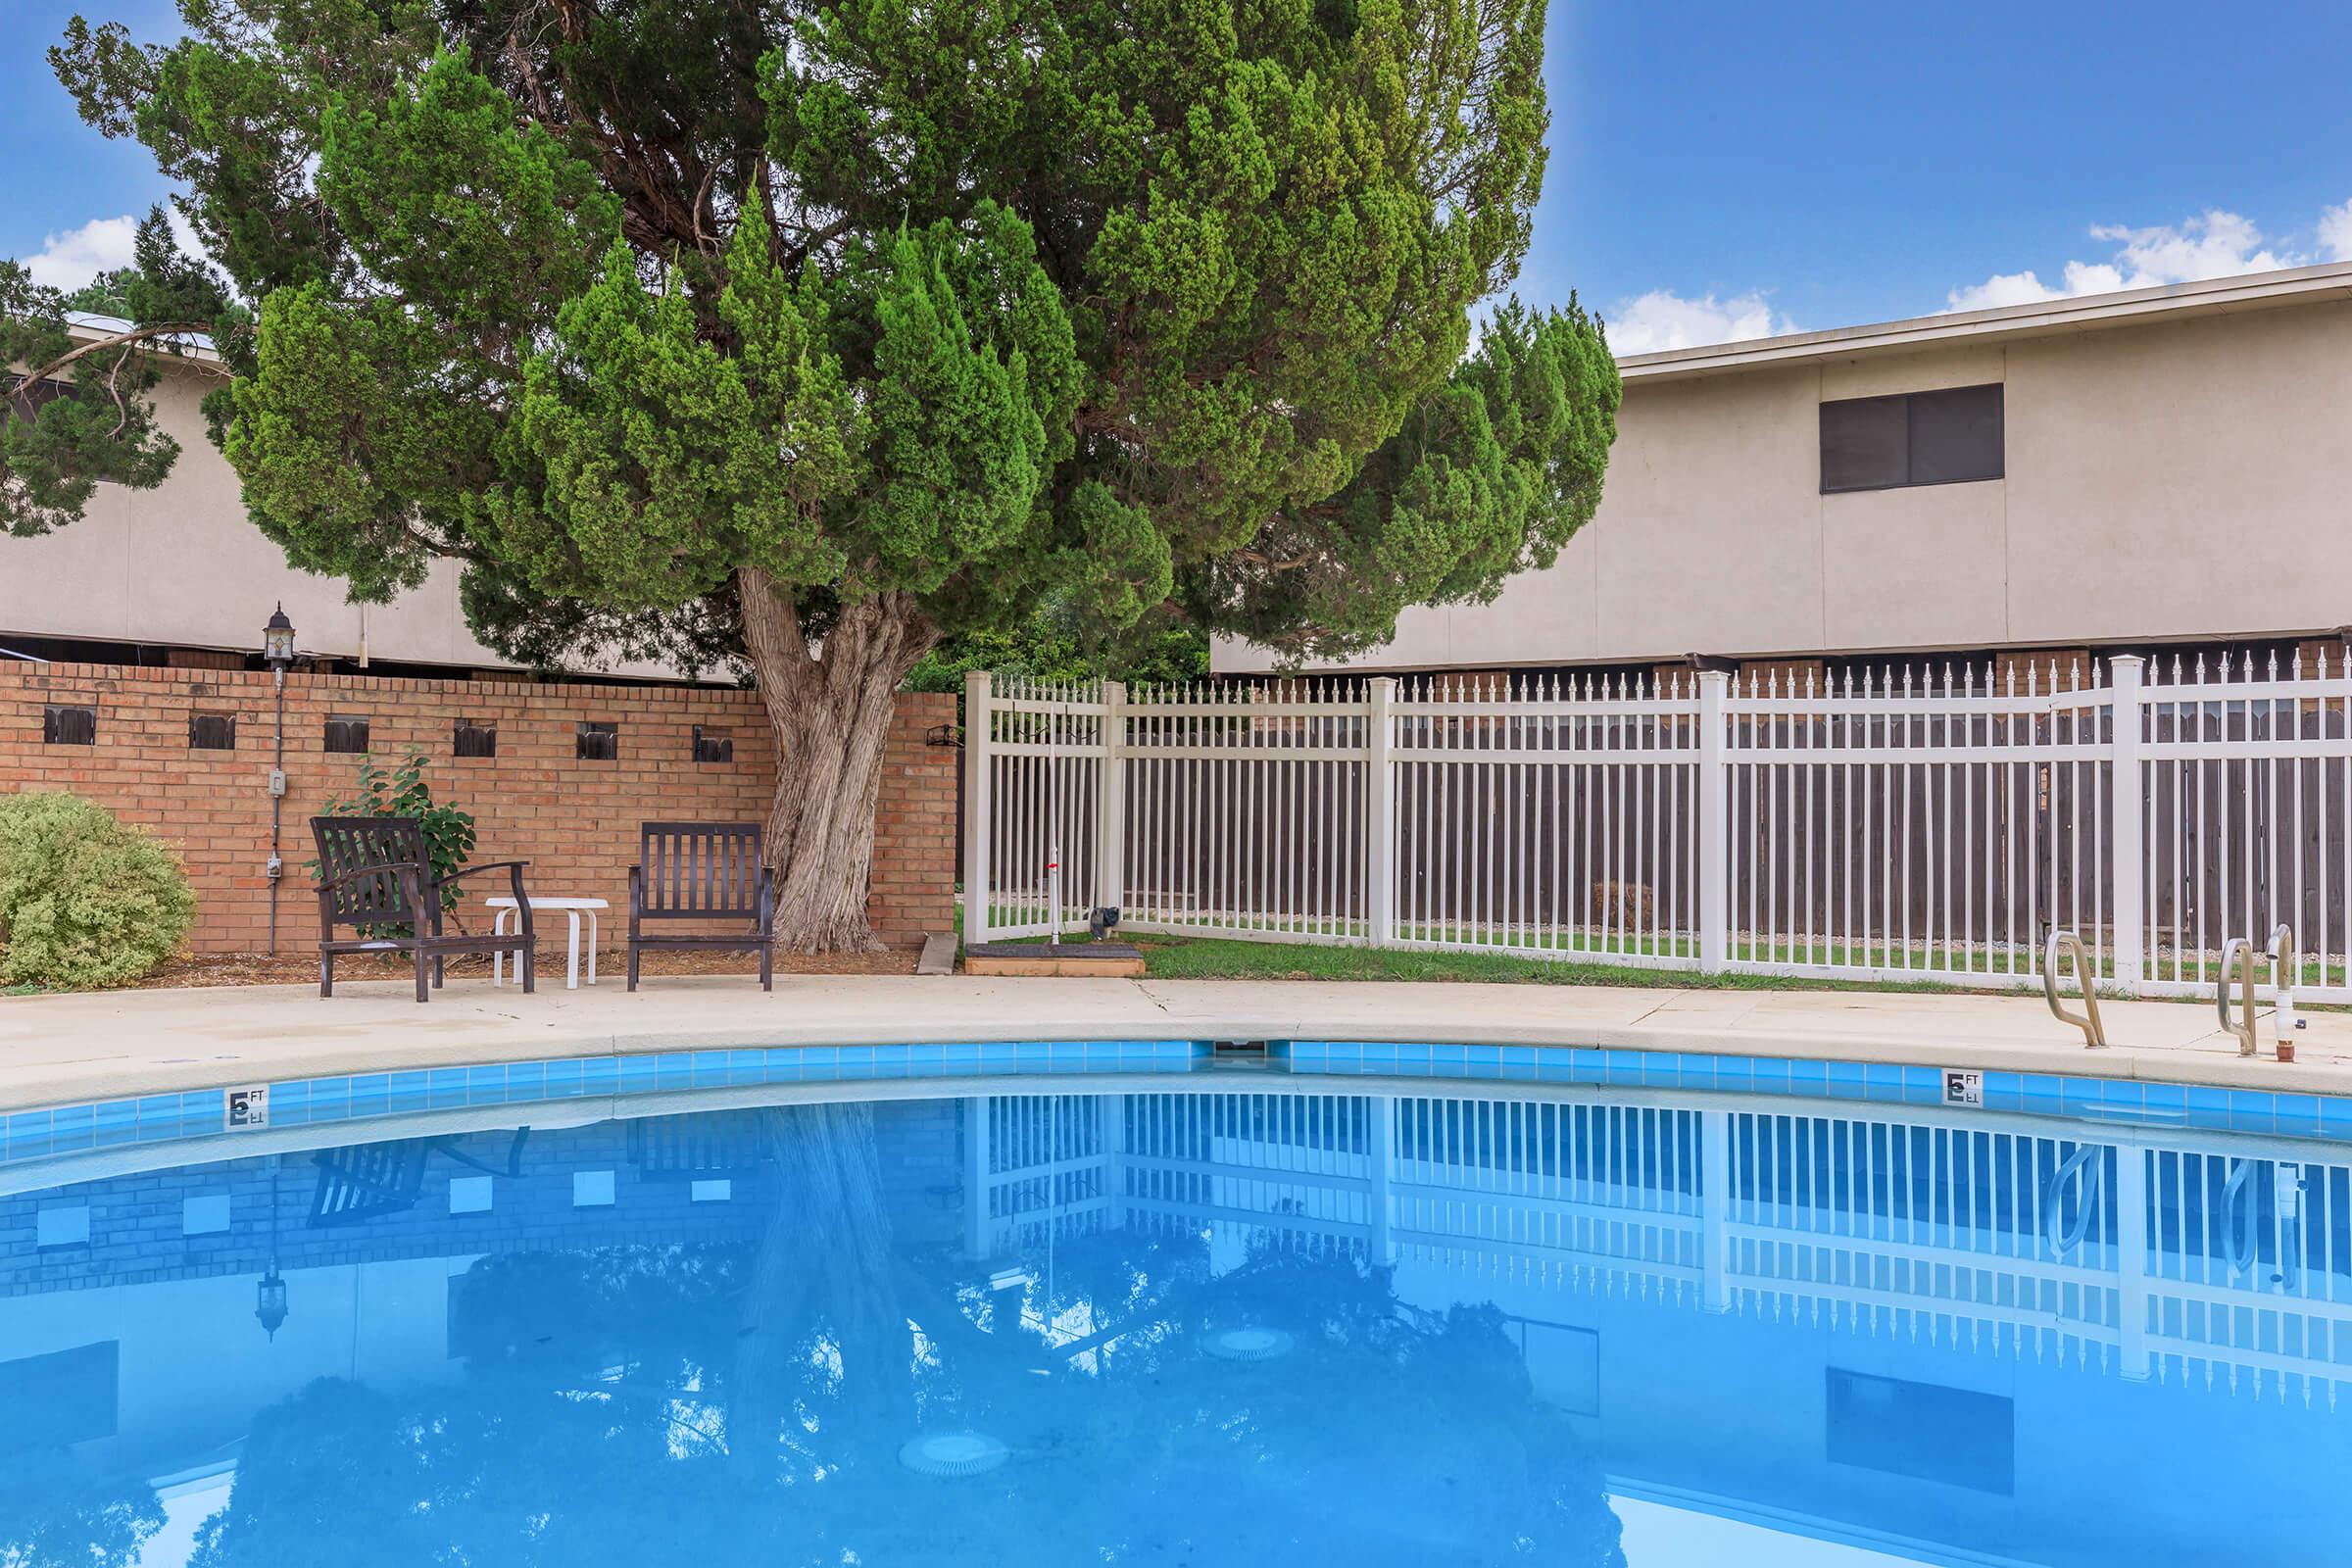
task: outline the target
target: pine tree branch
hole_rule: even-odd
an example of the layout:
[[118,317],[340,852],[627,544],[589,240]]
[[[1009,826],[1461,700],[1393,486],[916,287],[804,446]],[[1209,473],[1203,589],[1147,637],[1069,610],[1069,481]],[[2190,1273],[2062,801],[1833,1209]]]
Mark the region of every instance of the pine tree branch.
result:
[[[173,322],[157,324],[109,335],[97,341],[82,345],[39,367],[23,372],[9,391],[12,397],[53,376],[85,357],[155,338],[192,333],[211,333],[216,329],[211,323]],[[225,368],[197,361],[208,372],[229,374]]]

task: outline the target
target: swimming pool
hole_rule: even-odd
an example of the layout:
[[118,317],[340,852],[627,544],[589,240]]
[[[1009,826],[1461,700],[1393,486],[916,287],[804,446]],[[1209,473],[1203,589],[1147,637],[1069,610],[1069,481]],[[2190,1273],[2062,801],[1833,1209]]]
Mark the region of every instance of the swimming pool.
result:
[[478,1099],[311,1118],[286,1098],[251,1141],[128,1136],[20,1155],[0,1179],[0,1561],[161,1563],[1409,1564],[2331,1563],[2342,1560],[2352,1423],[2336,1406],[2352,1375],[2352,1145],[2278,1134],[2283,1107],[2243,1131],[2147,1104],[1949,1109],[1893,1094],[1760,1094],[1745,1084],[1562,1083],[1395,1076],[1356,1049],[1234,1069],[1191,1050],[1105,1058],[1068,1076],[808,1083],[708,1079],[612,1099]]

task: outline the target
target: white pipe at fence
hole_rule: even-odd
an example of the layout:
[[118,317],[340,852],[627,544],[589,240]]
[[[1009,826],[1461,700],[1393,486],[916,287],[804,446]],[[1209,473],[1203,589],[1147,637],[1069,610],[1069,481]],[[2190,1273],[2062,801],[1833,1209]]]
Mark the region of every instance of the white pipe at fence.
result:
[[2214,947],[2288,917],[2321,966],[2306,995],[2349,997],[2341,956],[2352,909],[2352,674],[2255,678],[2252,666],[2151,683],[2144,659],[2114,656],[2104,687],[2037,668],[1782,682],[1704,671],[1675,687],[1619,676],[1498,686],[1372,678],[1358,695],[1322,683],[1138,689],[966,679],[965,927],[971,941],[1060,932],[1079,913],[1046,885],[1049,847],[1067,854],[1073,900],[1123,907],[1128,930],[1592,959],[1668,968],[2035,986],[2047,930],[2076,928],[2119,991],[2209,991]]

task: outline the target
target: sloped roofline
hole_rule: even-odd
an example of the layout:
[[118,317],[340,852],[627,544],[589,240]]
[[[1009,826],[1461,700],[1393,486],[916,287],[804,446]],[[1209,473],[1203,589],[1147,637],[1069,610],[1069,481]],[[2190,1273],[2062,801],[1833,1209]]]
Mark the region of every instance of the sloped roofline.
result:
[[1621,357],[1617,367],[1627,380],[1688,378],[1821,360],[1893,354],[1961,343],[2010,340],[2128,326],[2154,318],[2226,314],[2320,302],[2352,300],[2352,261],[1868,324]]

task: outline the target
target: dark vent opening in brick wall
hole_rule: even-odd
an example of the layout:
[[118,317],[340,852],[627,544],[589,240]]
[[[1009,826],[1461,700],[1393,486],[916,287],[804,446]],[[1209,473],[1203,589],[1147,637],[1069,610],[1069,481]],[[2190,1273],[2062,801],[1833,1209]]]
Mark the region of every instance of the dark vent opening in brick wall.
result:
[[475,724],[461,720],[456,723],[454,731],[454,756],[463,759],[491,759],[497,756],[497,731],[494,725]]
[[197,711],[189,715],[188,745],[191,750],[212,750],[234,751],[236,744],[236,719],[233,713]]
[[576,758],[582,760],[618,760],[618,725],[612,722],[583,721],[576,726]]
[[726,731],[695,726],[693,733],[693,760],[698,762],[716,763],[731,763],[733,760],[732,736]]
[[94,707],[81,705],[48,705],[44,707],[43,744],[53,746],[94,746],[96,734],[96,712]]
[[363,714],[329,714],[324,726],[324,751],[328,754],[358,755],[367,753],[369,748],[369,716]]

